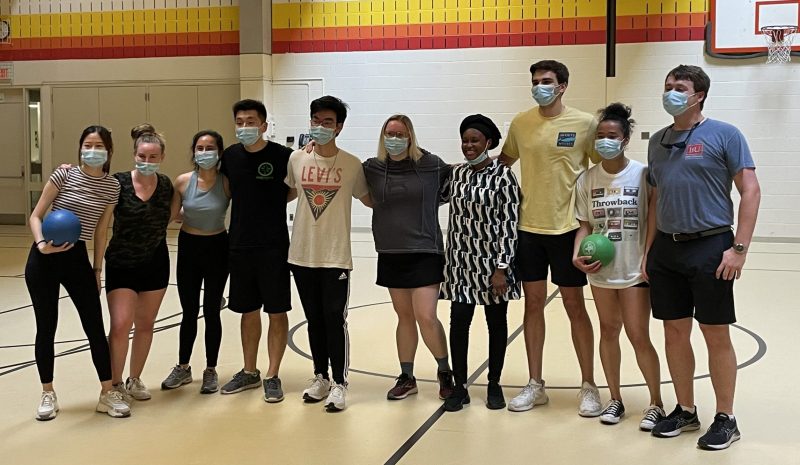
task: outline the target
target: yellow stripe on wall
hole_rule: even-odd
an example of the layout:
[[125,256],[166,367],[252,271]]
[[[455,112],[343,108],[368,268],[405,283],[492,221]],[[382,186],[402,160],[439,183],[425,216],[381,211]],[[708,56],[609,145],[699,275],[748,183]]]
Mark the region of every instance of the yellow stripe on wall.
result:
[[239,30],[238,7],[203,7],[134,11],[129,10],[121,11],[51,14],[11,15],[8,19],[15,38],[49,38],[91,36],[100,36],[194,32],[230,32]]

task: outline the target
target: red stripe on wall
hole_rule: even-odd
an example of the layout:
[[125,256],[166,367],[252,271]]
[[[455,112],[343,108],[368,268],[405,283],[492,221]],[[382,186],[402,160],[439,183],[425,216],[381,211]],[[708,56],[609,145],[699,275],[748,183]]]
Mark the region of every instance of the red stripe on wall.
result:
[[116,58],[165,57],[215,55],[239,55],[238,31],[227,32],[191,33],[109,36],[14,39],[9,44],[0,44],[0,61],[18,61],[41,60]]

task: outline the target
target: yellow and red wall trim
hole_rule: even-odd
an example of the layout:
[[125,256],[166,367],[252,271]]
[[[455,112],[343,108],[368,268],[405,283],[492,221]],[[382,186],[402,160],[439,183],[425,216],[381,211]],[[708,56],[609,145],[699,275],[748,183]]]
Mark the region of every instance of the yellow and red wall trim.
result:
[[3,19],[9,22],[12,33],[9,42],[0,44],[0,61],[115,58],[160,57],[218,55],[237,55],[239,51],[239,31],[238,6],[221,7],[179,8],[168,9],[65,13],[12,15]]
[[[606,2],[602,0],[351,0],[341,1],[273,3],[273,53],[335,52],[378,50],[440,49],[448,48],[599,44],[606,42]],[[617,43],[702,40],[707,17],[707,0],[619,0],[617,7]]]

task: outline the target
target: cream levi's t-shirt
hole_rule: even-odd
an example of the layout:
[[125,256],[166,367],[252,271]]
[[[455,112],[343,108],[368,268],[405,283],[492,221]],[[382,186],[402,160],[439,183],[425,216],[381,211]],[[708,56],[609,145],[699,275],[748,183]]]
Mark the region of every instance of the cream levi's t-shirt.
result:
[[297,190],[297,204],[290,242],[288,262],[295,265],[312,268],[333,268],[352,269],[351,240],[350,241],[352,199],[365,197],[369,193],[361,162],[357,157],[340,149],[337,155],[332,157],[322,157],[314,153],[309,154],[302,150],[294,151],[289,158],[285,182],[289,187]]
[[616,247],[614,260],[607,266],[602,267],[597,273],[587,274],[587,278],[592,285],[603,288],[619,289],[631,287],[644,281],[641,272],[641,263],[645,247],[648,199],[648,185],[646,181],[647,167],[641,163],[631,159],[628,164],[620,173],[610,174],[599,164],[591,168],[578,179],[576,190],[576,216],[579,220],[589,222],[594,233],[604,233]]

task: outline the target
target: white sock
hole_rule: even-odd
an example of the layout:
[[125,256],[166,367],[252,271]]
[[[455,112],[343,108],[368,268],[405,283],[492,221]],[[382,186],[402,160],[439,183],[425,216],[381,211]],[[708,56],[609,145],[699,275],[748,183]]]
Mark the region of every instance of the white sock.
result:
[[682,405],[680,406],[682,410],[693,414],[696,412],[696,408],[694,406],[692,407],[687,407]]

